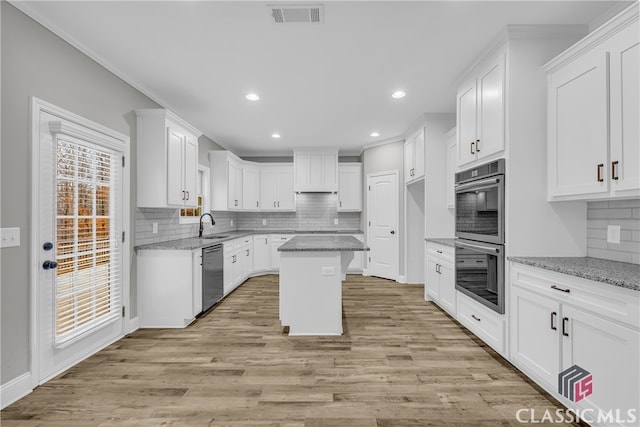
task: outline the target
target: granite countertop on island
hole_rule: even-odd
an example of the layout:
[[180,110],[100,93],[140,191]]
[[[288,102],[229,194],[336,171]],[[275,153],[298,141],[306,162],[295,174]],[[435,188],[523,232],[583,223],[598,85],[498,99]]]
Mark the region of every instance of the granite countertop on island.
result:
[[371,249],[362,242],[351,236],[335,235],[330,236],[297,236],[293,238],[279,247],[277,251],[284,252],[334,252],[357,251],[368,251]]
[[296,234],[345,235],[364,234],[362,230],[298,230],[288,229],[284,230],[280,229],[258,229],[256,230],[236,230],[225,232],[221,232],[203,236],[203,238],[195,237],[178,239],[135,246],[134,251],[145,250],[193,250],[205,247],[248,236],[270,234]]
[[553,271],[594,281],[605,283],[616,286],[631,289],[636,291],[640,291],[640,265],[636,264],[621,262],[589,257],[508,257],[509,261]]

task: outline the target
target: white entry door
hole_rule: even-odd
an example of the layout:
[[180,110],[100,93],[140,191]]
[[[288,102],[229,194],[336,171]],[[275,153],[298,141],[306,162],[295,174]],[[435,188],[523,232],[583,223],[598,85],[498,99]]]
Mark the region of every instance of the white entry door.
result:
[[32,251],[34,274],[34,292],[35,356],[34,367],[37,373],[33,382],[41,384],[123,336],[123,284],[125,279],[123,232],[124,185],[123,172],[127,137],[115,138],[99,130],[81,125],[65,116],[65,112],[34,101],[34,156],[34,196],[33,201],[34,231]]
[[370,275],[394,280],[398,280],[399,270],[399,241],[398,226],[399,216],[398,171],[392,171],[379,174],[368,174],[368,205],[367,209],[368,221],[368,244],[370,248],[368,270]]

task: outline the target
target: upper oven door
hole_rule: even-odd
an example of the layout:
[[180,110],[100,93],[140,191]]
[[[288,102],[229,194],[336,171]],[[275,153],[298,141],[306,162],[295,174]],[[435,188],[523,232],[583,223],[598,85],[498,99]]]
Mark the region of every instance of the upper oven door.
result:
[[498,244],[504,244],[504,175],[497,175],[469,182],[456,184],[455,193],[456,231],[456,237]]

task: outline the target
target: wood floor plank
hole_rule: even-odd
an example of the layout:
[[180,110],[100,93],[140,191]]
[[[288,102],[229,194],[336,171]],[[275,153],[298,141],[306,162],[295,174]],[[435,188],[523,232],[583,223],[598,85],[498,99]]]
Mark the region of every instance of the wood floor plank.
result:
[[369,277],[349,276],[343,287],[344,335],[335,337],[291,337],[284,333],[278,319],[278,276],[271,275],[250,279],[210,312],[183,330],[149,329],[136,331],[38,388],[34,392],[0,412],[2,427],[79,426],[278,426],[301,427],[344,426],[362,427],[405,426],[517,426],[516,411],[521,408],[534,408],[537,413],[556,410],[558,404],[508,363],[433,304],[424,301],[422,288]]

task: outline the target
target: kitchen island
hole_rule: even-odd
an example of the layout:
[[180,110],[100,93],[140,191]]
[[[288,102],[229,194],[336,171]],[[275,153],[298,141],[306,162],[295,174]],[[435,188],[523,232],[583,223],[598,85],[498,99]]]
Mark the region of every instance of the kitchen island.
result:
[[342,282],[346,277],[347,269],[354,256],[354,251],[369,251],[369,247],[352,236],[332,235],[334,236],[296,236],[278,248],[281,256],[280,265],[279,294],[279,313],[282,326],[289,326],[289,335],[341,335],[343,331],[342,324]]

